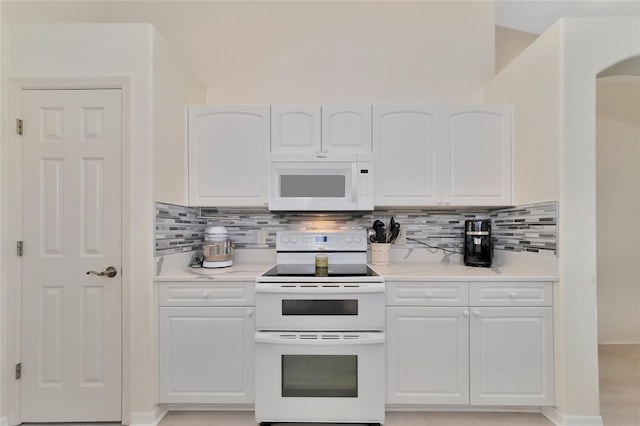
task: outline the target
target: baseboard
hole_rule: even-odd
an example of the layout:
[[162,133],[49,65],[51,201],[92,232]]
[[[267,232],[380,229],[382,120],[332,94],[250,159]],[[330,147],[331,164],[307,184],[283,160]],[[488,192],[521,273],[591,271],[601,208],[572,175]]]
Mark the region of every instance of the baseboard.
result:
[[569,416],[564,414],[554,407],[542,407],[541,413],[548,419],[557,426],[603,426],[604,424],[601,416]]
[[162,404],[161,405],[157,405],[155,411],[145,412],[135,412],[131,413],[130,422],[130,426],[157,426],[167,413],[168,411],[166,405]]
[[421,405],[391,404],[387,404],[385,407],[385,411],[416,411],[435,411],[458,412],[482,412],[505,413],[541,413],[540,408],[536,406],[515,406],[511,407],[501,406],[489,406],[449,405]]
[[168,404],[168,411],[254,411],[254,404],[193,404],[177,403],[175,404]]

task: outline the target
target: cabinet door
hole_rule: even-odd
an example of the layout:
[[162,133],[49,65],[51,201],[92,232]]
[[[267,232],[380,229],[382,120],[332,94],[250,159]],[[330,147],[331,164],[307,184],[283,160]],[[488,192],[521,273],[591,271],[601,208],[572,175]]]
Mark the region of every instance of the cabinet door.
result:
[[481,308],[472,308],[470,339],[470,400],[472,405],[521,405],[548,406],[554,404],[553,335],[552,307],[524,307]]
[[297,106],[271,105],[271,153],[321,153],[321,108],[318,106]]
[[441,106],[373,106],[373,137],[376,172],[375,177],[375,198],[374,202],[376,206],[422,206],[439,204],[441,199]]
[[160,307],[159,312],[159,403],[254,403],[254,332],[255,324],[253,307]]
[[188,111],[189,180],[189,203],[193,206],[266,206],[268,194],[268,171],[267,162],[269,146],[269,106],[189,106]]
[[325,153],[370,153],[372,149],[371,125],[372,121],[372,109],[371,105],[354,105],[350,106],[322,106],[322,151]]
[[467,308],[449,307],[388,307],[387,312],[387,404],[469,404],[469,321]]
[[512,201],[511,107],[502,105],[485,105],[481,106],[444,106],[443,165],[443,200],[445,204],[470,206],[474,205],[491,206],[510,205]]

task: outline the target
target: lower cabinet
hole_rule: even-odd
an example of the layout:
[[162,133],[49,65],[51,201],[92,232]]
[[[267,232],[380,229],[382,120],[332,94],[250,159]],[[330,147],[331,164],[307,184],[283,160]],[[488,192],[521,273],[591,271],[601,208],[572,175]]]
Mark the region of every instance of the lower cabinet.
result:
[[[451,283],[451,303],[459,306],[442,307],[429,305],[444,303],[434,298],[436,290],[442,293],[448,283],[387,283],[387,403],[401,405],[469,405],[514,406],[548,406],[554,404],[553,340],[553,313],[549,296],[551,283],[542,282],[517,284],[511,283],[468,283],[474,289],[468,301],[464,293],[467,283]],[[515,306],[484,306],[499,303]],[[487,294],[500,301],[487,301]],[[507,303],[499,298],[502,293],[506,295]],[[529,304],[540,304],[549,306],[526,306]],[[476,293],[485,297],[476,297]]]
[[477,307],[472,309],[470,325],[470,404],[475,405],[528,405],[543,406],[554,405],[553,333],[552,307]]
[[387,307],[387,404],[456,404],[463,405],[469,403],[469,313],[467,308],[451,307]]
[[[254,352],[255,306],[205,306],[216,303],[214,288],[210,293],[204,288],[191,286],[192,294],[202,294],[203,306],[162,306],[158,307],[159,323],[158,333],[159,351],[158,402],[165,403],[226,404],[250,404],[254,402]],[[177,284],[174,293],[184,292]],[[187,303],[196,303],[192,299]]]

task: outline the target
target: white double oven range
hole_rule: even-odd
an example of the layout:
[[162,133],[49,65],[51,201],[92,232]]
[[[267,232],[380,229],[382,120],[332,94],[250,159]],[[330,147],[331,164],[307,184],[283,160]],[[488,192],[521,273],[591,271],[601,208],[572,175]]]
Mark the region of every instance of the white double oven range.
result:
[[[283,422],[363,423],[371,425],[384,424],[385,390],[385,289],[383,278],[367,266],[367,247],[366,232],[358,230],[340,231],[280,231],[276,243],[277,265],[257,278],[256,286],[255,381],[255,418],[262,426]],[[323,258],[316,270],[317,255],[326,255],[328,268]]]

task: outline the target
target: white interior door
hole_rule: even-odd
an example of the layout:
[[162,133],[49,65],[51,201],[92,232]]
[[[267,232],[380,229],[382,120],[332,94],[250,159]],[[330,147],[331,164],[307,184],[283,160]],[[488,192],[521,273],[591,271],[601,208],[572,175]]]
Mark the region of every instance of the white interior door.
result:
[[[21,143],[22,151],[22,234],[24,249],[22,268],[21,399],[22,422],[120,421],[121,417],[121,213],[121,151],[122,135],[121,90],[24,90],[21,96],[24,127]],[[119,273],[113,278],[88,274],[87,271],[103,271],[110,266],[117,268]]]

